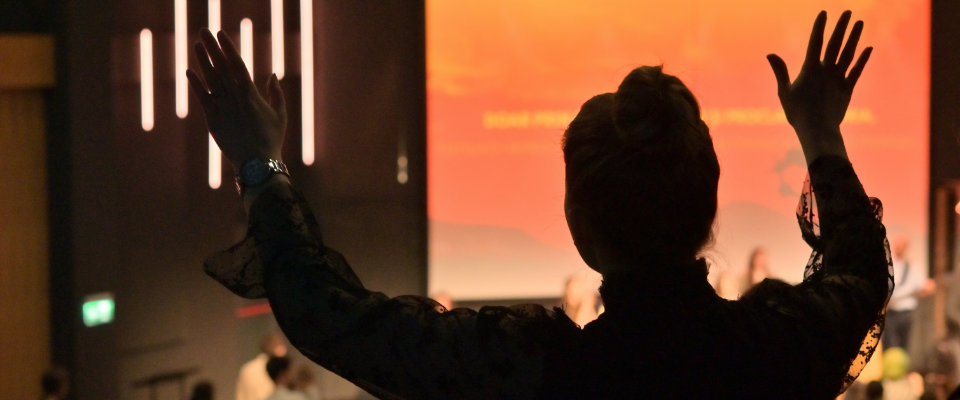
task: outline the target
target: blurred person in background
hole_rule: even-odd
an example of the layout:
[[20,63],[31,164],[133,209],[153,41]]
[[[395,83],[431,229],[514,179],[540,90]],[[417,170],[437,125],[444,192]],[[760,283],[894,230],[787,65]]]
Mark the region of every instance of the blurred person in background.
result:
[[322,392],[313,369],[310,365],[300,365],[295,370],[292,387],[296,390],[306,395],[309,400],[320,400],[322,397]]
[[770,272],[768,258],[767,254],[764,248],[758,247],[752,251],[748,261],[748,265],[741,288],[741,293],[745,293],[768,277],[770,277]]
[[866,385],[865,392],[865,400],[884,400],[884,389],[883,385],[881,381],[871,381]]
[[254,358],[244,364],[240,369],[237,382],[236,395],[236,400],[265,400],[274,390],[274,383],[267,374],[266,365],[271,356],[276,357],[284,357],[287,352],[286,342],[281,334],[277,332],[272,332],[262,337],[260,345],[260,353]]
[[41,385],[43,393],[42,400],[62,400],[66,399],[69,393],[69,375],[65,369],[58,367],[52,367],[44,372],[41,378]]
[[270,400],[309,400],[305,394],[295,389],[295,375],[289,358],[284,356],[279,357],[270,357],[266,365],[266,370],[270,378],[274,384],[274,391],[265,399]]
[[430,297],[440,305],[443,306],[444,310],[450,310],[454,308],[454,302],[450,294],[445,291],[442,291],[434,293],[434,294]]
[[214,388],[212,383],[208,381],[200,381],[195,384],[192,389],[190,400],[214,400]]
[[946,318],[946,336],[936,341],[933,348],[927,358],[927,364],[924,372],[927,392],[934,394],[939,399],[946,399],[948,394],[960,385],[960,325],[953,318]]
[[720,296],[729,300],[735,300],[759,283],[770,276],[768,258],[764,247],[756,247],[751,251],[746,268],[742,271],[734,269],[728,269],[722,272],[720,276],[717,289]]
[[921,375],[911,370],[911,359],[905,350],[898,347],[883,350],[883,391],[885,400],[913,400],[918,398],[924,391],[924,383]]
[[882,337],[884,348],[900,347],[907,350],[908,348],[914,313],[918,305],[918,298],[928,295],[935,289],[934,281],[928,278],[926,272],[918,267],[911,265],[907,256],[910,241],[905,237],[898,237],[891,247],[893,259],[894,277],[895,288],[888,304],[885,331]]
[[576,273],[567,278],[562,299],[562,303],[564,311],[574,323],[582,327],[596,319],[601,311],[598,307],[598,294],[590,279],[581,273]]

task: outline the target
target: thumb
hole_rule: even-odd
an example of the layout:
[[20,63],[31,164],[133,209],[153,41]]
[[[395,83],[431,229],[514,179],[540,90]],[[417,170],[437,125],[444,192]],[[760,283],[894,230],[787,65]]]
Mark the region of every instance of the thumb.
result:
[[769,62],[777,81],[778,93],[782,97],[789,89],[790,83],[789,76],[786,64],[780,57],[774,54],[770,54],[766,56],[768,61]]

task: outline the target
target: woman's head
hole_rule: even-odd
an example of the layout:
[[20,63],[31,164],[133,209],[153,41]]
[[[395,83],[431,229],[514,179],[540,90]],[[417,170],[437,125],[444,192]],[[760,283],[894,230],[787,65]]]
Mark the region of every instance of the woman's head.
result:
[[707,127],[701,119],[699,106],[693,95],[678,78],[663,73],[660,67],[642,67],[634,70],[623,80],[616,93],[601,94],[587,101],[565,132],[563,146],[566,169],[566,205],[567,219],[578,250],[590,266],[602,273],[633,265],[640,261],[679,262],[692,261],[711,236],[717,205],[717,186],[719,167]]

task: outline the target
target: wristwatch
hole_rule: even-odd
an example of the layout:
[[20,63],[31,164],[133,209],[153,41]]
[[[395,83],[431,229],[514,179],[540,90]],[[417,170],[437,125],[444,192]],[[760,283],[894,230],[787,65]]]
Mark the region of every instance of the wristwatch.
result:
[[237,190],[242,195],[245,189],[262,185],[275,174],[282,174],[290,177],[289,172],[285,164],[279,160],[271,159],[264,160],[259,158],[254,158],[243,163],[235,179]]

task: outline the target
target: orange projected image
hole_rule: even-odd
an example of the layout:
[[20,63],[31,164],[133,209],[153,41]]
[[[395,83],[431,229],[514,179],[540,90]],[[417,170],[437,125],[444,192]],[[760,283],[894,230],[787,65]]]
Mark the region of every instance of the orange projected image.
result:
[[530,298],[559,297],[567,276],[587,270],[574,248],[563,215],[564,173],[561,146],[562,133],[583,102],[599,93],[612,92],[628,72],[639,65],[663,65],[664,71],[681,78],[698,98],[720,161],[719,211],[714,243],[705,251],[712,273],[742,271],[753,248],[765,248],[773,276],[798,283],[809,252],[796,227],[795,208],[806,170],[799,144],[781,109],[766,54],[777,53],[789,64],[792,79],[799,70],[813,20],[819,10],[828,10],[830,30],[843,9],[866,22],[860,45],[876,48],[856,88],[842,128],[850,157],[868,193],[883,200],[888,233],[911,238],[911,262],[925,267],[927,195],[928,183],[929,0],[879,2],[871,0],[763,1],[632,0],[595,2],[478,0],[458,1],[429,0],[427,4],[429,285],[430,292],[444,291],[459,299]]

